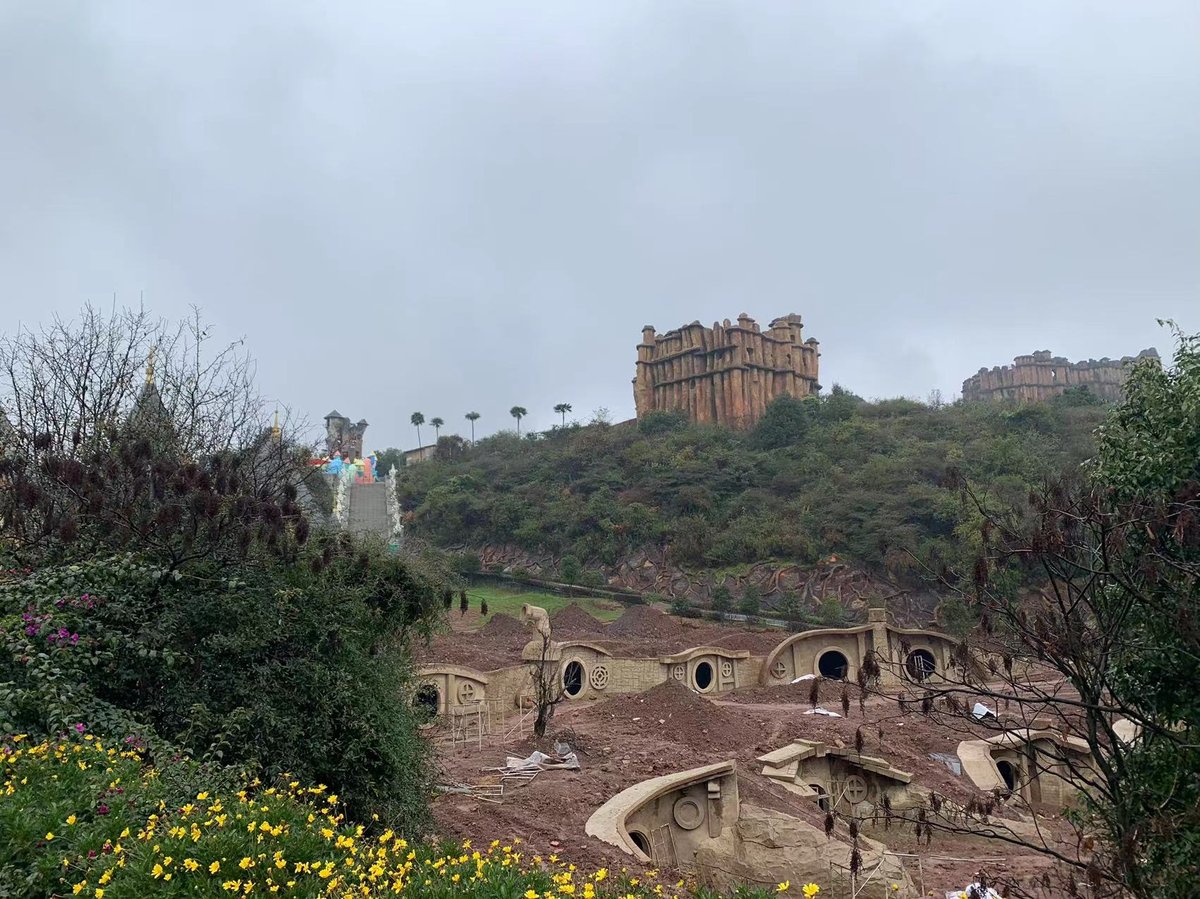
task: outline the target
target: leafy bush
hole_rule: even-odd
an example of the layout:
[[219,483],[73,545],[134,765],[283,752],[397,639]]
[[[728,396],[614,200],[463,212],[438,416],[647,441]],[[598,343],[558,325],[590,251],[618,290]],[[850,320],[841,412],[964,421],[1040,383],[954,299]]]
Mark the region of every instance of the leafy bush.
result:
[[[364,826],[348,824],[340,798],[321,785],[309,786],[286,775],[270,786],[256,781],[235,784],[186,759],[168,760],[152,769],[142,753],[127,746],[113,747],[90,736],[36,743],[19,737],[0,745],[4,789],[0,791],[0,894],[25,899],[50,895],[83,895],[97,899],[140,899],[147,896],[214,897],[278,892],[297,897],[353,896],[366,898],[398,895],[422,899],[523,897],[529,894],[610,897],[678,896],[692,893],[645,875],[636,879],[602,868],[587,874],[555,856],[543,859],[526,853],[519,840],[482,847],[410,843],[389,829],[367,837]],[[742,891],[747,899],[766,899],[766,891]]]
[[744,589],[739,603],[738,610],[741,614],[752,616],[758,616],[761,610],[761,594],[757,587],[749,583]]
[[680,596],[672,599],[670,603],[670,613],[679,617],[690,618],[695,618],[700,617],[700,613],[686,596]]
[[573,555],[568,554],[563,556],[559,564],[559,577],[564,583],[577,584],[581,582],[582,568],[578,559]]
[[377,811],[405,829],[423,827],[429,774],[425,748],[403,695],[408,664],[402,635],[429,627],[439,609],[438,592],[399,560],[381,553],[349,552],[331,540],[292,564],[263,559],[261,566],[222,574],[199,566],[185,572],[166,570],[134,555],[48,568],[0,584],[0,731],[53,735],[76,727],[108,734],[151,733],[202,758],[260,768],[270,777],[283,770],[335,786],[357,814]]

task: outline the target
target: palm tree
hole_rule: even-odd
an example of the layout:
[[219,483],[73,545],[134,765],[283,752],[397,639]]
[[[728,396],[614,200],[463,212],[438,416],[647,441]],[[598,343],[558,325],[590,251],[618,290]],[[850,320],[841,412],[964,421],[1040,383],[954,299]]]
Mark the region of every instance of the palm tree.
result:
[[414,412],[410,418],[410,422],[416,427],[418,436],[418,449],[422,448],[422,442],[420,432],[420,427],[425,421],[424,415],[419,412]]
[[554,411],[562,416],[562,425],[565,429],[565,414],[572,411],[572,405],[568,403],[559,403],[554,406]]
[[440,438],[440,427],[444,426],[445,423],[443,419],[439,417],[435,417],[430,420],[430,424],[435,430],[435,444]]
[[510,409],[510,414],[517,420],[517,435],[520,436],[520,423],[522,418],[528,414],[526,408],[519,406],[515,406]]
[[471,441],[473,445],[475,442],[475,434],[474,430],[475,422],[481,417],[480,413],[473,411],[466,413],[465,418],[470,422],[471,428]]

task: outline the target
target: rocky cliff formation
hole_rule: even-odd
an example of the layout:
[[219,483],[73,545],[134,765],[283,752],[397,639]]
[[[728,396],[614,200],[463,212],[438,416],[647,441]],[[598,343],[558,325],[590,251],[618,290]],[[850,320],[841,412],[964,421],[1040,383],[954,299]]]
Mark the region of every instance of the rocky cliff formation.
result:
[[762,415],[769,403],[778,396],[806,397],[818,392],[818,342],[811,338],[803,340],[801,316],[792,314],[772,321],[769,330],[765,332],[744,312],[733,325],[728,319],[707,329],[697,321],[661,335],[651,326],[643,327],[643,338],[638,347],[637,374],[633,382],[638,419],[656,410],[685,412],[693,421],[743,428],[753,425]]
[[963,399],[968,401],[1003,400],[1022,402],[1041,402],[1061,394],[1069,388],[1083,386],[1105,401],[1116,402],[1122,398],[1124,385],[1134,362],[1147,358],[1158,362],[1158,353],[1153,348],[1141,351],[1135,358],[1127,356],[1117,361],[1107,358],[1070,363],[1066,358],[1053,356],[1046,350],[1016,357],[1012,365],[983,368],[962,384]]

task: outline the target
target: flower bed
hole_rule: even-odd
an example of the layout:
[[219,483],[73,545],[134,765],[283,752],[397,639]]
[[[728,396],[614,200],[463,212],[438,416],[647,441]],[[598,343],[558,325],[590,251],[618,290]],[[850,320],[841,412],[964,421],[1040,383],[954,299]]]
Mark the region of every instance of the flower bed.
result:
[[[117,747],[89,735],[39,742],[16,736],[0,744],[0,894],[18,896],[75,895],[107,899],[173,896],[283,895],[301,897],[370,897],[399,895],[429,899],[469,896],[484,899],[552,899],[569,896],[585,899],[641,899],[664,896],[713,897],[682,882],[664,882],[655,876],[598,870],[585,873],[563,859],[528,854],[519,840],[487,846],[412,844],[387,829],[373,836],[343,818],[337,797],[323,788],[286,780],[277,785],[219,783],[221,778],[184,759],[156,768],[132,745]],[[794,890],[811,897],[817,889],[810,885]],[[744,899],[764,896],[763,891],[742,891]]]

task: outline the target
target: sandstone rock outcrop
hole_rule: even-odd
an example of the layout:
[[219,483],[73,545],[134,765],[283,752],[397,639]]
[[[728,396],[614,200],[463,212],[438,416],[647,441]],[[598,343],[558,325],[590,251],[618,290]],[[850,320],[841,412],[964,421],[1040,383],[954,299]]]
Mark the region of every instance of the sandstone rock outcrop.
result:
[[1142,351],[1135,357],[1126,356],[1117,361],[1107,358],[1070,363],[1066,358],[1052,356],[1050,351],[1044,350],[1016,357],[1013,364],[980,369],[978,373],[964,381],[962,389],[963,399],[967,401],[1000,400],[1023,402],[1041,402],[1061,394],[1069,388],[1083,386],[1105,401],[1116,402],[1122,398],[1124,385],[1135,362],[1145,359],[1160,360],[1157,351],[1152,348]]
[[644,327],[642,340],[638,347],[637,374],[633,382],[637,418],[658,411],[683,411],[695,422],[722,424],[740,428],[750,427],[761,417],[769,403],[778,396],[806,397],[820,390],[818,379],[819,343],[814,339],[803,340],[801,316],[792,314],[773,320],[765,333],[749,315],[742,313],[734,325],[727,319],[707,329],[697,321],[661,335],[651,326]]

